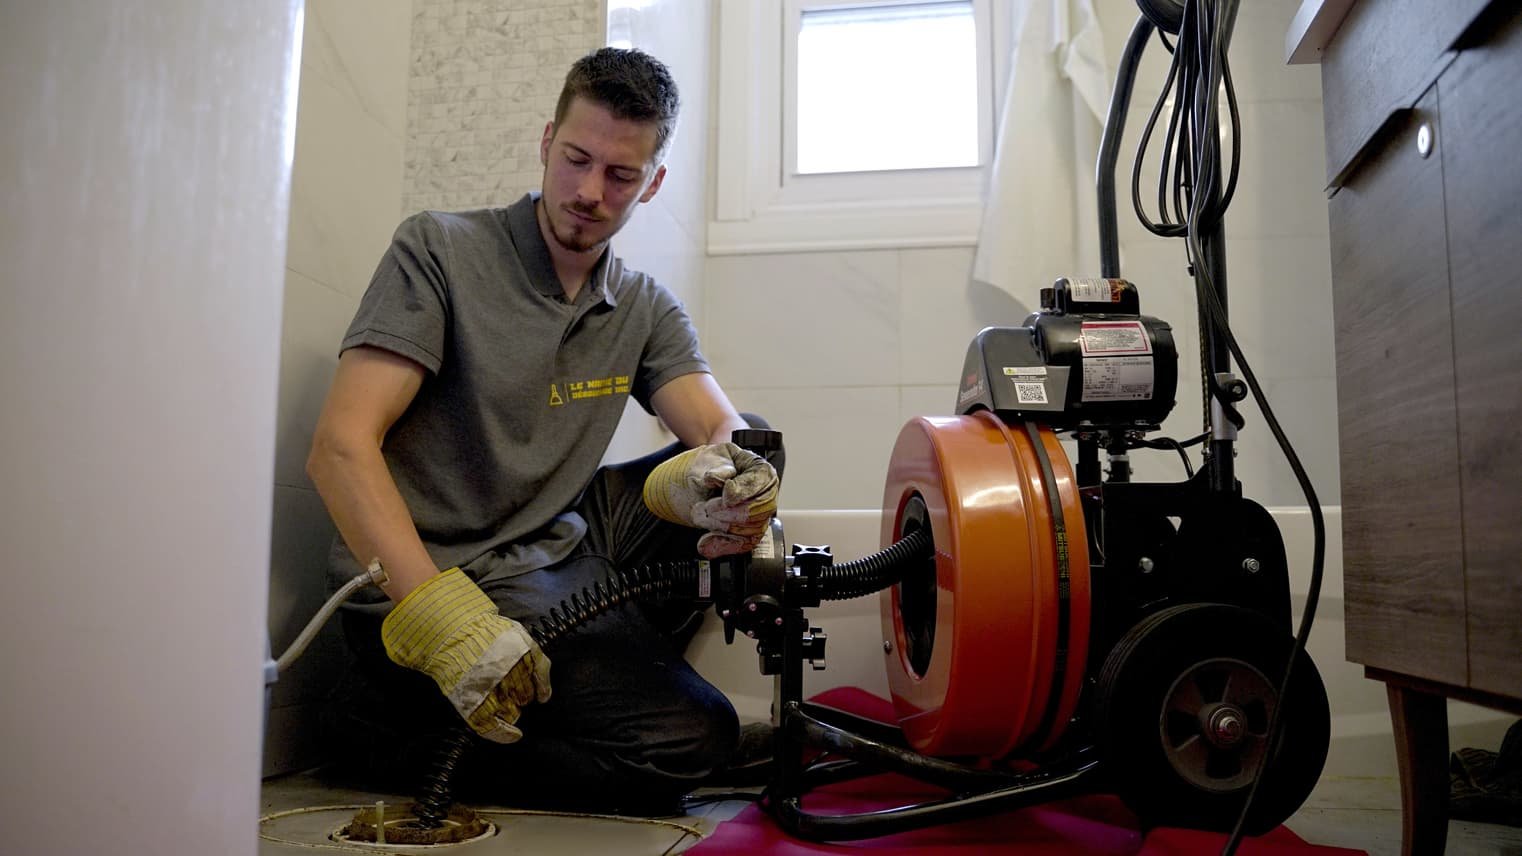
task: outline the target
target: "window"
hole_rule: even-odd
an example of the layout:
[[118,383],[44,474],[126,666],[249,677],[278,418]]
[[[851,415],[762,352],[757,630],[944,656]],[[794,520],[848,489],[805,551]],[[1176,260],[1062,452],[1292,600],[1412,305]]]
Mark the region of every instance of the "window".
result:
[[976,30],[971,0],[801,10],[794,60],[788,62],[789,102],[793,107],[787,140],[793,143],[789,159],[794,174],[979,166],[979,146]]
[[989,0],[728,0],[719,6],[719,82],[715,216],[708,229],[709,251],[715,254],[801,250],[972,245],[977,237],[985,166],[992,157],[995,84],[1007,53],[1008,3]]

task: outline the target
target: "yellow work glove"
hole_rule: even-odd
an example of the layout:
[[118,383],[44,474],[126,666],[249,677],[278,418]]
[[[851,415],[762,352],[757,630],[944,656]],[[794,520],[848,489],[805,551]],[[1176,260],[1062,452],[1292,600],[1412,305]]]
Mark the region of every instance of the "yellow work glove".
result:
[[550,699],[550,662],[521,624],[498,614],[495,604],[458,568],[450,568],[412,591],[385,617],[380,635],[388,655],[394,662],[429,675],[476,734],[495,742],[512,743],[522,738],[522,731],[515,726],[524,704]]
[[645,482],[642,495],[646,505],[656,516],[668,521],[710,531],[698,541],[698,553],[708,558],[751,551],[759,542],[776,510],[780,481],[774,468],[761,457],[732,443],[698,446],[670,458],[656,467]]

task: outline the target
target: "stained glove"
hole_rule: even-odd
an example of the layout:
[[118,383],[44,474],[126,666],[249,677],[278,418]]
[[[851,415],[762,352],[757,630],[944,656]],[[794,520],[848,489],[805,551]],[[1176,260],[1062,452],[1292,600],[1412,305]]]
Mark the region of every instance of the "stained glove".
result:
[[698,446],[675,456],[657,466],[646,480],[643,490],[644,503],[656,516],[671,522],[709,530],[698,542],[698,553],[708,558],[751,551],[759,542],[776,510],[779,479],[774,468],[761,457],[732,443]]
[[430,675],[473,731],[490,740],[509,744],[522,738],[522,731],[515,726],[523,705],[533,701],[546,702],[550,697],[550,662],[521,624],[498,614],[495,604],[457,567],[433,577],[407,595],[383,621],[381,635],[387,654],[396,663]]

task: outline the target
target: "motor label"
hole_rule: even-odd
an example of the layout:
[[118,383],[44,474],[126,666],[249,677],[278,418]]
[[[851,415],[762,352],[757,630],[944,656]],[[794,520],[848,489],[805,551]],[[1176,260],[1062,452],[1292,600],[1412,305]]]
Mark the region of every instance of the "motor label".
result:
[[1150,400],[1153,394],[1154,380],[1153,358],[1149,356],[1089,357],[1083,360],[1082,387],[1082,401],[1089,402]]

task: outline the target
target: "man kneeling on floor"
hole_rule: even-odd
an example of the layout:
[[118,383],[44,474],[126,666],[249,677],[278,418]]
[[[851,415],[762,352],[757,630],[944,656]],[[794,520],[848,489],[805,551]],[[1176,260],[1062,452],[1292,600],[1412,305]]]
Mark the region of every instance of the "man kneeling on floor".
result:
[[[345,681],[338,734],[365,750],[373,772],[392,773],[387,786],[415,788],[441,733],[463,721],[480,737],[459,768],[455,783],[490,801],[608,812],[665,813],[732,759],[740,733],[731,703],[683,660],[682,648],[697,623],[692,607],[621,608],[556,641],[553,666],[520,623],[542,615],[616,568],[750,551],[775,512],[782,455],[769,462],[728,442],[734,430],[766,424],[737,412],[710,372],[684,307],[652,277],[626,268],[608,244],[636,209],[659,192],[678,109],[677,88],[664,65],[640,51],[605,48],[575,63],[541,139],[542,189],[504,208],[414,215],[399,226],[342,341],[338,368],[315,433],[308,470],[339,531],[329,564],[338,585],[378,558],[389,578],[382,595],[346,610],[342,624],[356,663]],[[680,442],[634,462],[599,467],[630,395],[672,429]]]

